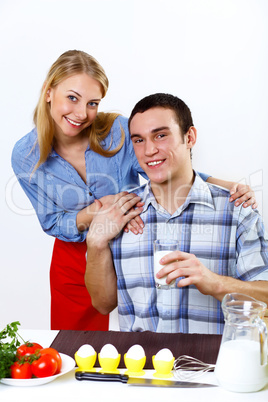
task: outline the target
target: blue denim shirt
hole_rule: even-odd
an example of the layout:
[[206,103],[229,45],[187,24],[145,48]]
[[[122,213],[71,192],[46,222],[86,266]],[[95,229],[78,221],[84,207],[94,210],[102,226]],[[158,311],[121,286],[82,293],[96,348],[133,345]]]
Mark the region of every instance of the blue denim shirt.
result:
[[[37,132],[35,128],[15,144],[12,155],[12,167],[20,184],[33,206],[43,229],[46,233],[66,242],[80,242],[86,239],[86,231],[79,232],[76,225],[76,216],[78,212],[102,196],[132,189],[139,186],[139,172],[144,178],[148,178],[139,165],[134,152],[128,129],[128,119],[120,116],[115,121],[109,134],[103,142],[103,147],[107,148],[112,144],[111,149],[117,148],[121,138],[121,125],[125,132],[125,141],[123,147],[112,157],[104,157],[87,148],[85,155],[87,178],[87,183],[85,183],[74,167],[53,150],[45,162],[32,174],[33,169],[39,159],[39,147],[37,143]],[[209,176],[203,175],[204,180]]]

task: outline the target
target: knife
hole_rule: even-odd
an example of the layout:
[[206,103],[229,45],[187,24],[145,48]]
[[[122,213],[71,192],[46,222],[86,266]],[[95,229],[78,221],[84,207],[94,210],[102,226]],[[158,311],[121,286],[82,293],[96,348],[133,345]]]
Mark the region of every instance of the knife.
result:
[[218,385],[216,385],[184,381],[178,381],[157,379],[153,379],[134,377],[130,377],[125,374],[115,374],[96,372],[83,371],[77,370],[75,373],[75,378],[78,380],[108,381],[115,381],[129,384],[130,385],[146,386],[167,387],[192,388],[215,387]]

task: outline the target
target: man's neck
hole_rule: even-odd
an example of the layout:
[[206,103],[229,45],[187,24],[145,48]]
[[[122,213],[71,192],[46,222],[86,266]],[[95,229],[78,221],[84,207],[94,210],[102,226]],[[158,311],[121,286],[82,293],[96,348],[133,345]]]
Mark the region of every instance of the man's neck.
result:
[[195,177],[194,171],[192,170],[182,177],[182,178],[175,181],[174,180],[170,180],[164,183],[159,184],[157,183],[151,182],[151,188],[157,202],[168,212],[172,215],[185,201],[193,184]]

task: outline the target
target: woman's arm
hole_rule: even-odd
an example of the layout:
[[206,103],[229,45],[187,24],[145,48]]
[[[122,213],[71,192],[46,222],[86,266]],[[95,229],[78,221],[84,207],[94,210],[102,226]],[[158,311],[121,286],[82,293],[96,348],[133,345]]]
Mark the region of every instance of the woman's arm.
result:
[[243,207],[245,208],[251,205],[253,209],[256,209],[258,205],[256,201],[255,194],[253,190],[252,190],[250,186],[240,183],[236,183],[219,179],[214,178],[210,176],[210,177],[207,178],[207,182],[226,188],[230,191],[231,196],[230,198],[230,202],[236,201],[234,206],[238,206],[243,203]]

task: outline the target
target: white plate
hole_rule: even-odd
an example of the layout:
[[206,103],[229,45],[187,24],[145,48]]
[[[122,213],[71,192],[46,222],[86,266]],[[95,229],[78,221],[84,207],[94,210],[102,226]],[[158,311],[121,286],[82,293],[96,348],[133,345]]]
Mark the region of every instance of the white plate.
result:
[[48,377],[40,378],[24,379],[20,379],[4,378],[0,380],[0,382],[7,385],[16,386],[35,386],[42,385],[48,383],[72,370],[75,366],[75,360],[69,356],[64,354],[60,353],[60,355],[62,359],[62,367],[60,373],[56,375]]

